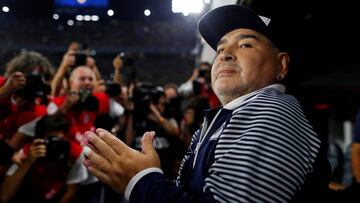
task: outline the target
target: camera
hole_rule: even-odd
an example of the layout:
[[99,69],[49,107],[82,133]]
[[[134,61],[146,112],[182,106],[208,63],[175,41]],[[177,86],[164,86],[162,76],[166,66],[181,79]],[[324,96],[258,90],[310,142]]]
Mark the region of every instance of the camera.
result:
[[46,83],[40,75],[36,75],[29,74],[25,75],[26,79],[26,83],[24,88],[20,89],[15,92],[15,95],[20,97],[27,101],[32,102],[37,98],[41,98],[41,103],[43,104],[47,104],[47,95],[49,95],[51,91],[51,89],[50,85]]
[[87,58],[89,55],[87,50],[80,50],[78,51],[74,54],[75,58],[74,68],[79,66],[86,65],[87,63]]
[[119,55],[122,61],[124,66],[132,66],[134,62],[133,58],[131,54],[126,54],[125,52],[121,52]]
[[111,97],[116,97],[120,95],[121,93],[121,85],[109,80],[110,81],[106,81],[105,86],[106,84],[106,88],[105,93]]
[[200,69],[199,72],[198,77],[205,77],[206,75],[206,73],[207,71],[203,69]]
[[99,102],[96,97],[92,96],[92,91],[87,89],[82,89],[77,93],[79,97],[79,99],[78,101],[73,107],[74,110],[79,112],[84,111],[97,111],[99,107]]
[[140,83],[135,87],[132,100],[134,101],[134,116],[135,122],[140,121],[146,117],[150,112],[150,103],[157,103],[161,95],[162,91],[151,83]]
[[67,161],[69,153],[70,147],[70,143],[62,138],[58,137],[54,135],[50,135],[45,138],[46,154],[46,156],[39,161],[48,162],[56,162]]

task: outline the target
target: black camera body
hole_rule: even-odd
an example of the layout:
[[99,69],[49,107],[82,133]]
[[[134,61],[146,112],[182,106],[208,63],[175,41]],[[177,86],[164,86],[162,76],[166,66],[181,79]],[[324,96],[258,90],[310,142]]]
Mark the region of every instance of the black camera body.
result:
[[78,101],[73,107],[74,110],[79,112],[84,111],[97,111],[99,107],[99,102],[97,98],[93,96],[92,95],[92,90],[84,89],[86,90],[79,90],[78,95],[79,95],[79,99]]
[[157,103],[161,94],[161,91],[157,89],[157,87],[150,83],[139,83],[134,90],[133,96],[132,100],[134,101],[134,116],[135,122],[143,120],[150,112],[150,103]]
[[47,162],[56,162],[67,161],[68,159],[70,148],[70,143],[62,138],[52,135],[50,135],[45,138],[46,154],[46,156],[40,161]]
[[134,62],[133,58],[131,54],[126,54],[125,52],[121,52],[119,55],[122,61],[124,66],[132,66]]
[[85,50],[79,50],[81,51],[77,51],[77,53],[75,55],[75,62],[74,67],[83,66],[81,65],[86,65],[87,63],[88,52]]
[[121,93],[121,85],[116,83],[112,81],[106,81],[105,86],[106,84],[106,89],[105,93],[111,97],[116,97],[120,95]]
[[45,82],[44,82],[43,78],[39,75],[25,74],[26,79],[26,83],[24,87],[25,88],[20,89],[15,92],[15,95],[20,97],[27,101],[33,102],[35,98],[41,98],[42,103],[46,104],[47,102],[47,95],[49,95],[51,91],[51,89],[50,85]]

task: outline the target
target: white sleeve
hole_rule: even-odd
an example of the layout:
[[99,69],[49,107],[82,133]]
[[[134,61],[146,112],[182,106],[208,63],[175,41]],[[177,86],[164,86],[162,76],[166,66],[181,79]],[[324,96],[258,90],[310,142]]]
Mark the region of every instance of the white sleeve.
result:
[[30,137],[34,137],[35,135],[35,127],[37,123],[41,118],[42,117],[39,117],[25,124],[21,125],[18,129],[19,132],[25,135]]
[[58,107],[54,102],[50,102],[47,107],[47,113],[50,115],[52,115],[56,113],[58,109]]
[[178,89],[179,94],[185,97],[186,97],[190,96],[193,92],[193,81],[190,80],[186,82],[181,84]]
[[123,106],[113,99],[111,97],[109,100],[109,115],[112,117],[118,117],[122,115],[123,115],[125,110]]
[[7,170],[6,175],[7,176],[12,176],[18,169],[19,168],[17,164],[13,163],[15,164],[12,164],[10,168]]
[[124,195],[126,200],[129,201],[131,193],[135,185],[141,178],[150,173],[156,172],[159,173],[163,174],[163,172],[160,168],[152,167],[153,168],[148,168],[143,170],[139,172],[133,177],[132,178],[127,185],[125,190],[125,194]]
[[[19,166],[17,164],[13,163],[7,171],[6,174],[6,176],[11,176],[18,170]],[[24,153],[23,149],[20,149],[18,153],[24,154]]]
[[83,164],[84,156],[83,152],[82,152],[71,168],[68,175],[67,180],[67,184],[73,184],[80,183],[84,181],[88,178],[88,173],[86,168]]

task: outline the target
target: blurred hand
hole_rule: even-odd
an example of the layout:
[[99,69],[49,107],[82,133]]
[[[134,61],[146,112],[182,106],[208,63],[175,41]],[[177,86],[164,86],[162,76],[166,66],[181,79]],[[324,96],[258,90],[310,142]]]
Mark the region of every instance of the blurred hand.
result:
[[15,152],[12,158],[12,160],[15,164],[20,165],[21,165],[26,158],[26,157],[23,152],[22,154],[21,151],[17,151],[19,152]]
[[113,62],[113,66],[115,70],[116,71],[120,71],[123,65],[123,62],[120,56],[121,55],[117,55],[114,59]]
[[74,50],[67,50],[69,51],[64,54],[61,64],[61,67],[63,67],[67,68],[75,65],[76,56],[75,58],[76,51]]
[[143,135],[142,142],[142,152],[132,149],[123,142],[107,131],[102,129],[97,129],[96,132],[86,132],[87,146],[84,150],[86,157],[84,164],[90,172],[103,182],[111,187],[118,192],[124,193],[127,185],[131,178],[141,171],[148,168],[155,167],[160,168],[160,160],[152,144],[154,138],[155,132],[147,132]]
[[196,67],[193,71],[192,75],[190,79],[191,80],[196,80],[198,78],[199,74],[199,69],[197,68]]
[[18,71],[14,73],[10,75],[10,76],[6,82],[4,86],[9,92],[15,92],[16,90],[24,88],[24,87],[26,84],[26,79],[25,75],[21,72],[18,72]]
[[29,163],[33,163],[40,157],[45,157],[46,155],[46,148],[45,144],[44,139],[36,139],[31,143],[30,148],[30,152],[27,158],[27,160]]
[[75,104],[79,101],[79,95],[77,91],[70,91],[67,96],[64,103],[63,102],[63,107],[67,110],[69,109]]
[[150,113],[147,115],[148,119],[149,119],[155,122],[163,122],[160,120],[165,118],[162,118],[161,114],[154,104],[150,103],[149,110],[150,108]]
[[86,65],[90,67],[91,69],[95,68],[96,64],[95,59],[93,57],[89,56],[87,56],[86,61]]

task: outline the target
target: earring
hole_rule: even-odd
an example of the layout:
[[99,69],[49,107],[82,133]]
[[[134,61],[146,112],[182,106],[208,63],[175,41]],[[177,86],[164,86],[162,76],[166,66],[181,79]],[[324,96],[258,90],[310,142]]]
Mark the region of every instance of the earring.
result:
[[278,74],[276,77],[277,80],[280,81],[284,78],[283,77],[281,74]]

